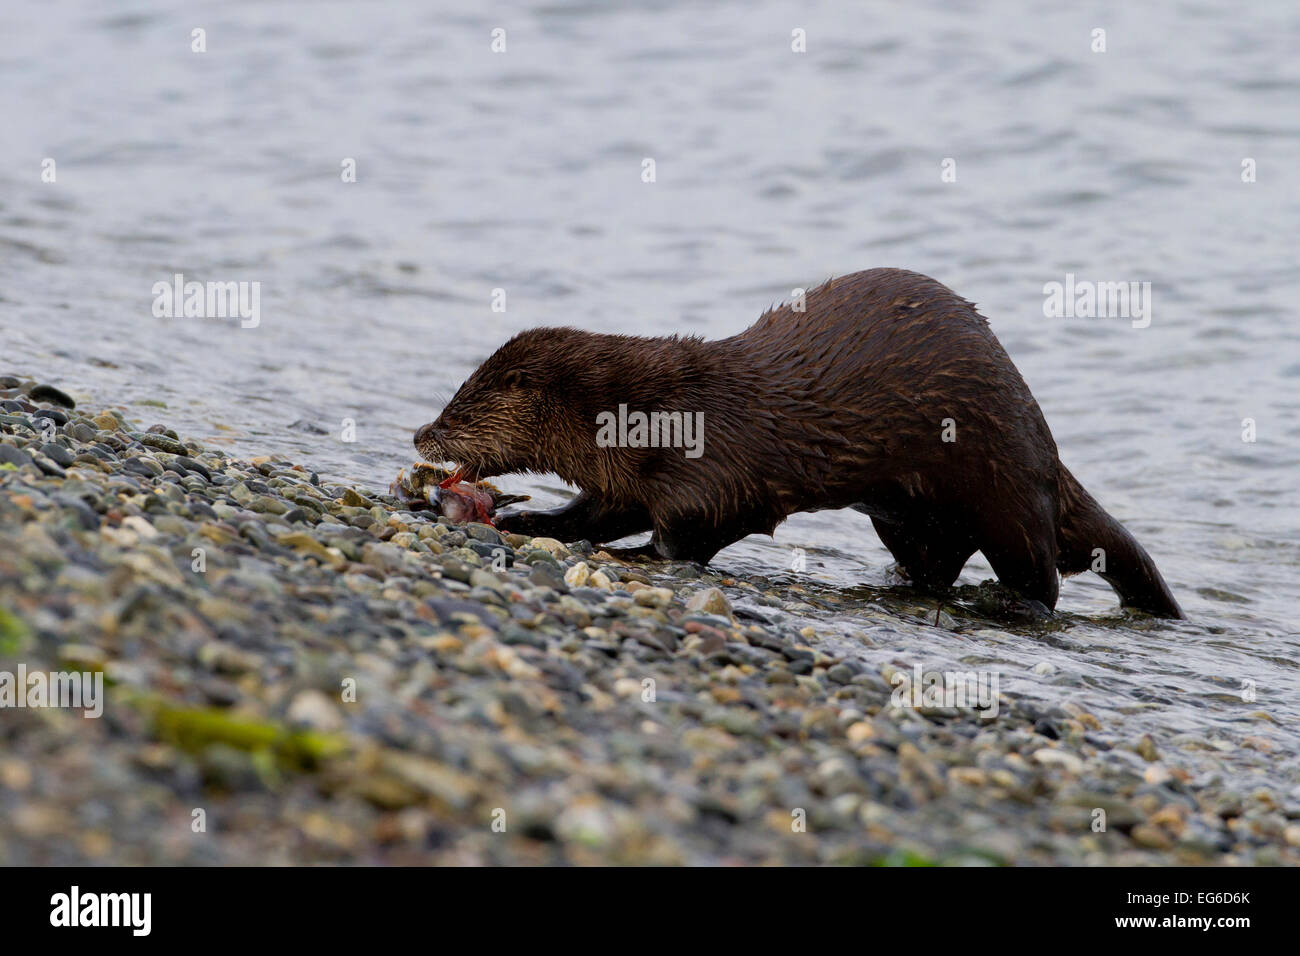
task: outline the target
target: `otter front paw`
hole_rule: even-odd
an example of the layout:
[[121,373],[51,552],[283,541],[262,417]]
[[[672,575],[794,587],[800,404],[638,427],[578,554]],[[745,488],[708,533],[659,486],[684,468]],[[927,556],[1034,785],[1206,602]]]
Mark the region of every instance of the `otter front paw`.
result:
[[538,512],[514,511],[494,516],[493,523],[496,529],[502,533],[508,533],[538,536]]

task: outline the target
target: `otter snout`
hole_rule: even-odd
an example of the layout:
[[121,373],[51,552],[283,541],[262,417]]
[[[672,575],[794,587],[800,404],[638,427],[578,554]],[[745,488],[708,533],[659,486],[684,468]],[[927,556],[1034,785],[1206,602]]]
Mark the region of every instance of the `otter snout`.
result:
[[426,423],[416,430],[413,441],[414,446],[421,455],[427,458],[433,458],[443,436],[441,431],[436,427],[436,423]]
[[414,437],[414,443],[417,448],[422,445],[437,442],[438,431],[434,423],[427,423],[416,430]]

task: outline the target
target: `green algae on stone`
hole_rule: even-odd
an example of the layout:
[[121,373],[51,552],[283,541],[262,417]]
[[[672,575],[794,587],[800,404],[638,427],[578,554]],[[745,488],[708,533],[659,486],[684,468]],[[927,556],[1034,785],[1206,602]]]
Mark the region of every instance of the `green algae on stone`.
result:
[[26,648],[30,640],[30,631],[25,622],[4,607],[0,605],[0,655],[11,655],[18,654]]
[[239,716],[220,709],[176,705],[156,699],[141,702],[144,709],[151,712],[155,731],[161,739],[191,753],[200,752],[210,745],[221,744],[241,750],[272,755],[282,769],[310,770],[346,753],[351,747],[342,735],[305,730],[293,730],[275,721],[254,717]]
[[932,867],[940,865],[933,860],[910,849],[895,849],[885,856],[877,859],[872,865],[882,867]]

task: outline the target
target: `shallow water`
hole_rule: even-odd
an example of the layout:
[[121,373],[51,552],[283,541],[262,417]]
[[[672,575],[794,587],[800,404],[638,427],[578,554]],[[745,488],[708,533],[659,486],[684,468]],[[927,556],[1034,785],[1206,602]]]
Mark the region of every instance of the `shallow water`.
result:
[[[544,323],[641,333],[734,334],[794,288],[870,266],[901,266],[930,274],[979,304],[1038,398],[1069,468],[1151,551],[1191,620],[1175,624],[1125,618],[1105,584],[1087,575],[1063,584],[1059,627],[932,626],[908,607],[926,604],[884,588],[889,558],[860,514],[808,514],[721,553],[717,567],[740,578],[814,586],[845,602],[842,612],[809,611],[824,626],[876,635],[869,661],[997,668],[1003,692],[1083,705],[1124,736],[1186,732],[1235,744],[1252,735],[1274,742],[1273,784],[1300,783],[1296,602],[1300,595],[1300,345],[1297,341],[1300,95],[1300,13],[1292,5],[1118,4],[1054,13],[1008,3],[899,5],[659,2],[641,11],[549,2],[489,15],[434,12],[423,4],[228,3],[182,12],[152,0],[125,4],[5,4],[0,23],[0,316],[6,365],[246,456],[279,453],[380,489],[413,457],[409,436],[482,358],[514,331]],[[192,279],[261,282],[261,325],[245,330],[234,320],[154,318],[152,285],[179,272]],[[1080,279],[1152,282],[1153,320],[1044,318],[1043,283]],[[503,485],[558,503],[556,480],[504,480]],[[894,623],[860,622],[856,606],[884,607]],[[808,549],[807,573],[786,575],[793,547]],[[507,29],[507,54],[489,52],[492,27]],[[1091,29],[1107,29],[1107,53],[1089,51]],[[808,53],[790,52],[792,28],[807,30]],[[193,27],[206,28],[208,52],[190,52]],[[342,158],[357,159],[357,183],[340,181]],[[644,156],[657,159],[657,182],[639,181]],[[1242,158],[1257,160],[1258,182],[1241,182]],[[41,183],[42,158],[56,159],[57,182]],[[957,182],[939,181],[944,158],[957,159]],[[962,581],[992,576],[977,555]],[[490,311],[492,289],[506,289],[507,312]],[[343,419],[356,421],[357,441],[339,441]],[[1246,417],[1257,421],[1257,442],[1241,441]],[[1241,702],[1242,681],[1255,681],[1258,700]]]

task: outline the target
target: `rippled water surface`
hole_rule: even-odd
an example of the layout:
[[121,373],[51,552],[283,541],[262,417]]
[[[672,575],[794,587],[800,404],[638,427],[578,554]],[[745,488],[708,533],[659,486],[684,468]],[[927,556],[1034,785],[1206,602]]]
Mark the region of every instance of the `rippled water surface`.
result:
[[[1057,626],[1018,629],[960,617],[957,631],[927,624],[922,601],[885,589],[890,559],[862,515],[808,514],[721,553],[718,568],[768,586],[799,583],[819,594],[804,613],[847,634],[875,634],[866,659],[999,669],[1004,692],[1079,703],[1134,734],[1187,732],[1234,745],[1253,735],[1277,746],[1276,782],[1297,783],[1300,426],[1299,296],[1300,12],[1293,4],[1116,3],[1050,12],[1038,4],[658,3],[636,6],[549,2],[467,15],[451,4],[390,3],[54,4],[11,1],[0,7],[0,309],[5,365],[246,456],[281,452],[330,474],[382,488],[412,457],[410,435],[485,355],[516,330],[547,323],[640,333],[734,334],[795,288],[870,266],[901,266],[930,274],[978,303],[1040,401],[1068,467],[1153,553],[1191,621],[1139,622],[1118,613],[1111,590],[1090,575],[1064,583]],[[188,278],[261,282],[262,324],[152,317],[152,285],[180,271]],[[1042,286],[1070,272],[1087,279],[1152,282],[1153,322],[1143,330],[1122,319],[1044,319]],[[558,503],[559,482],[514,479],[502,483]],[[786,574],[792,547],[808,548],[808,574]],[[490,30],[506,28],[507,53],[490,52]],[[791,53],[791,29],[807,30],[808,53]],[[207,53],[190,52],[192,28],[207,30]],[[337,440],[343,418],[357,421],[356,443]],[[342,158],[356,158],[358,182],[341,182]],[[657,183],[639,181],[645,156],[657,160]],[[1089,50],[1094,27],[1107,29],[1107,52]],[[956,158],[957,182],[940,182],[940,163]],[[977,555],[962,581],[992,576]],[[492,289],[506,289],[507,312],[490,311]],[[57,182],[40,181],[43,158],[56,160]],[[1257,162],[1258,182],[1241,182],[1245,157]],[[1242,419],[1256,420],[1257,442],[1242,442]],[[1255,681],[1258,701],[1241,702],[1242,681]],[[891,624],[855,613],[883,608]]]

